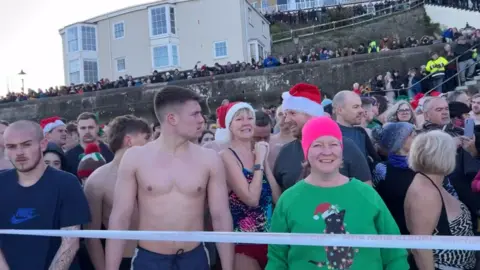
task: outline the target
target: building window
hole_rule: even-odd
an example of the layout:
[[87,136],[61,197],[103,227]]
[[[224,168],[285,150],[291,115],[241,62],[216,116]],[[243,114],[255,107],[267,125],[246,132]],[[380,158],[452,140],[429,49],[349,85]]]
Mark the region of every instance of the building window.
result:
[[114,26],[114,38],[117,39],[123,38],[125,35],[124,23],[122,22],[118,23],[115,23]]
[[80,82],[80,62],[77,58],[76,60],[73,60],[69,61],[69,82],[72,84],[79,84]]
[[250,59],[255,59],[253,60],[257,61],[256,47],[256,43],[251,43],[249,44],[250,52]]
[[264,54],[264,49],[262,45],[258,44],[258,51],[259,59],[264,59],[265,55]]
[[84,82],[87,83],[96,83],[98,80],[98,68],[97,61],[95,60],[84,60],[83,64],[84,78]]
[[176,34],[175,23],[175,9],[172,7],[170,7],[170,30],[172,34]]
[[126,63],[125,58],[118,58],[120,59],[116,59],[116,64],[118,73],[119,72],[124,72],[126,69]]
[[214,45],[214,58],[223,58],[228,56],[227,46],[227,42],[226,41],[222,41],[220,42],[215,42]]
[[77,52],[78,50],[78,32],[77,27],[72,27],[67,30],[67,38],[68,48],[68,52]]
[[159,46],[161,47],[157,47],[153,48],[153,57],[154,67],[157,68],[165,67],[169,66],[169,59],[168,50],[168,46]]
[[178,48],[177,45],[171,45],[172,51],[172,65],[175,66],[179,66],[178,52]]
[[150,10],[151,22],[151,32],[152,36],[156,36],[161,35],[168,34],[168,18],[167,10],[165,6],[161,7],[154,8]]
[[258,8],[258,2],[254,2],[252,3],[251,3],[254,8]]
[[250,8],[248,8],[248,23],[252,24],[252,9]]
[[83,26],[81,27],[82,31],[82,47],[84,51],[96,51],[96,34],[95,27],[87,26]]

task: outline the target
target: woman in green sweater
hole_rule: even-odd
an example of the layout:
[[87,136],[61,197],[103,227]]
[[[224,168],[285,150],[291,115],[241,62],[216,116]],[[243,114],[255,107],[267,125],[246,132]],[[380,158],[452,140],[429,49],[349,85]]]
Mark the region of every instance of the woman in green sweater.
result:
[[[278,201],[273,214],[271,228],[271,232],[292,233],[349,234],[400,234],[398,227],[386,206],[380,197],[372,187],[354,178],[348,178],[338,173],[342,163],[342,135],[339,127],[334,121],[327,117],[317,117],[306,123],[302,131],[302,145],[307,163],[308,176],[283,193]],[[268,250],[268,263],[265,270],[338,270],[379,270],[383,269],[392,270],[408,270],[407,253],[405,249],[394,249],[341,247],[269,245]]]

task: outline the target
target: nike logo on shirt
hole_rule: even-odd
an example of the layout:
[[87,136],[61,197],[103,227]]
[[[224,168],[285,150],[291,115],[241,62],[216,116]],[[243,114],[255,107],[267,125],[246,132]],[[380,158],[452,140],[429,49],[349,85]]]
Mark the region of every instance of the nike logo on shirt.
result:
[[16,213],[12,216],[11,221],[10,219],[11,224],[19,224],[25,222],[34,218],[38,216],[35,212],[36,209],[34,208],[19,208]]

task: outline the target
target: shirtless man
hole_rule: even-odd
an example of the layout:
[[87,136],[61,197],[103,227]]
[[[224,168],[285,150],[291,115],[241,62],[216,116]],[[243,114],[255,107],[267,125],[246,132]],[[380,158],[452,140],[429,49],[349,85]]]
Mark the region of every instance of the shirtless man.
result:
[[[113,207],[109,222],[109,230],[128,230],[137,200],[138,204],[139,230],[158,231],[204,231],[204,216],[206,197],[208,192],[208,203],[215,231],[232,231],[232,219],[229,207],[228,195],[223,164],[218,154],[211,150],[203,148],[189,141],[199,137],[203,129],[204,120],[202,116],[198,95],[187,89],[174,86],[168,86],[155,95],[154,102],[155,113],[161,125],[161,133],[158,139],[143,146],[128,149],[120,163],[114,195]],[[139,241],[132,263],[132,270],[170,269],[174,267],[179,270],[209,270],[209,260],[203,243],[193,242],[153,241]],[[106,253],[106,270],[118,270],[126,244],[126,240],[107,240]],[[233,270],[234,248],[233,244],[217,243],[223,270]]]
[[[98,230],[108,227],[109,219],[113,203],[114,191],[117,178],[118,167],[123,156],[126,150],[133,146],[142,146],[146,144],[150,138],[151,134],[151,130],[148,124],[143,120],[134,116],[127,115],[116,118],[110,123],[108,137],[109,147],[114,154],[113,161],[97,169],[87,180],[85,186],[85,192],[90,208],[92,216],[92,222],[86,226],[86,229],[93,230]],[[105,270],[105,254],[101,239],[92,238],[86,240],[88,252],[92,262],[96,270]],[[123,253],[123,258],[120,265],[120,270],[129,270],[131,266],[131,259],[138,242],[129,240]],[[135,230],[138,222],[135,218],[129,229]]]
[[12,163],[6,158],[5,153],[4,142],[3,135],[9,124],[9,123],[3,120],[0,120],[0,171],[10,169],[14,168],[13,167]]

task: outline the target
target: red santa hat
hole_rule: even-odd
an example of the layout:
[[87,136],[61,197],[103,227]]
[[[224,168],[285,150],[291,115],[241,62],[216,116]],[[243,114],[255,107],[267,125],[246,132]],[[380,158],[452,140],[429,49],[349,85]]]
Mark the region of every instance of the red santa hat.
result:
[[338,213],[338,209],[336,209],[336,207],[328,203],[322,203],[316,207],[313,218],[315,220],[319,220],[321,215],[322,219],[324,219],[333,214]]
[[228,142],[230,139],[230,134],[229,127],[234,116],[239,110],[243,109],[247,109],[251,111],[253,115],[255,115],[253,107],[249,104],[244,102],[231,102],[216,109],[218,126],[215,133],[215,140],[217,141]]
[[311,116],[323,116],[324,114],[323,106],[321,104],[321,96],[319,88],[314,85],[303,83],[299,83],[292,87],[289,92],[284,92],[282,95],[283,102],[282,103],[282,110],[293,110],[305,113]]
[[53,117],[43,119],[40,121],[40,125],[43,130],[44,135],[50,132],[54,129],[61,126],[65,126],[65,124],[61,119],[60,117],[55,116]]

